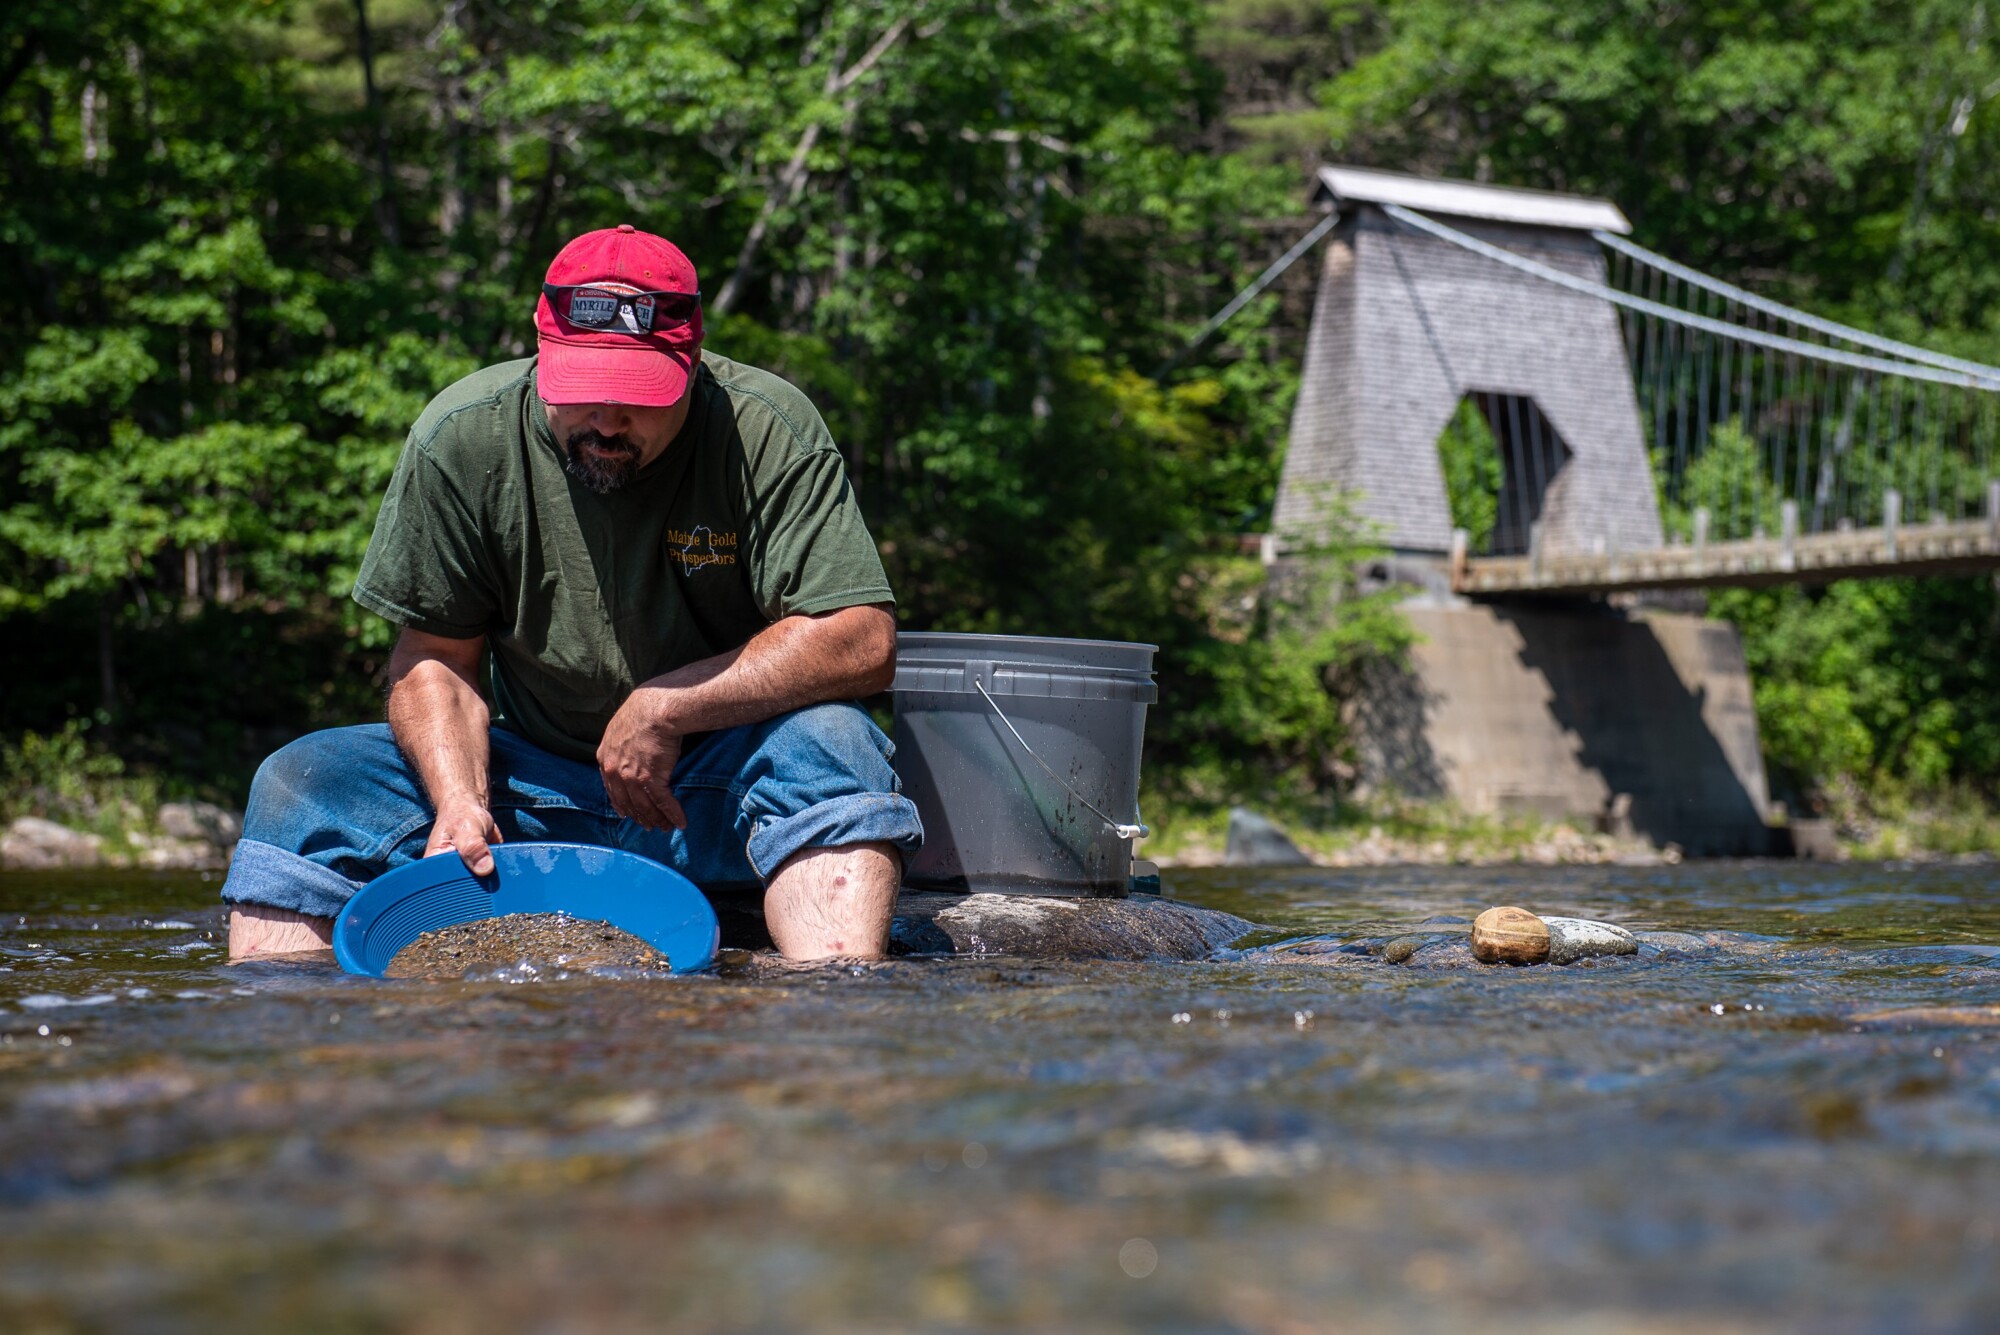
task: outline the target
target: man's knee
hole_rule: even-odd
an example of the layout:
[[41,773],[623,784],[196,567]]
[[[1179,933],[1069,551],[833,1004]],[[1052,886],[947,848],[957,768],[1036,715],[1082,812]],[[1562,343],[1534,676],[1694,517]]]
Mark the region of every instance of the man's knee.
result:
[[294,740],[267,757],[253,779],[245,822],[246,837],[265,838],[268,834],[258,832],[274,821],[284,821],[297,813],[342,804],[343,796],[352,794],[358,780],[379,770],[382,750],[395,746],[382,725],[366,725],[317,731]]
[[890,763],[893,747],[863,709],[853,704],[836,702],[808,706],[773,719],[763,747],[779,758],[852,775],[864,790],[895,791],[894,773]]
[[351,751],[351,744],[342,736],[348,729],[331,729],[312,733],[296,739],[270,755],[258,769],[253,782],[253,791],[279,801],[294,799],[312,788],[315,775],[319,775],[321,784],[338,769],[343,752]]

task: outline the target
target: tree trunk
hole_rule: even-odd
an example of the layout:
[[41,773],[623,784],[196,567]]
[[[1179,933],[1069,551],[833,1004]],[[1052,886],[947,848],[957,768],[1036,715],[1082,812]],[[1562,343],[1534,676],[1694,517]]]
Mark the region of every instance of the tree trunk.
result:
[[392,190],[392,171],[388,131],[375,80],[371,30],[367,19],[366,0],[353,0],[356,17],[359,55],[363,75],[366,105],[374,126],[378,188],[375,211],[379,227],[389,247],[399,249],[402,243]]
[[[741,296],[754,261],[777,211],[795,200],[807,181],[807,160],[824,128],[816,121],[803,130],[786,165],[778,173],[740,249],[733,270],[708,308],[719,315],[731,311]],[[824,95],[831,96],[847,89],[868,73],[909,29],[910,16],[896,19],[853,66],[840,71],[838,57],[830,68],[824,87]],[[846,114],[853,115],[850,102]]]
[[108,592],[101,597],[98,607],[97,648],[100,701],[100,714],[107,728],[114,724],[119,712],[114,650],[114,635],[116,604],[115,594]]

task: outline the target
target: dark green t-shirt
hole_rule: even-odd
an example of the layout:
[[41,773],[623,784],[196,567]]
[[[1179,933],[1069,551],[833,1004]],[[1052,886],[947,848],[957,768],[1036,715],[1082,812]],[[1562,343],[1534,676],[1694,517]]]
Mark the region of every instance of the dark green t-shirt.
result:
[[451,638],[486,637],[491,651],[496,721],[553,753],[590,761],[609,720],[638,682],[741,645],[778,618],[893,600],[881,562],[851,492],[840,455],[818,413],[798,389],[769,373],[705,353],[690,391],[694,398],[686,424],[667,450],[620,490],[600,496],[568,477],[536,391],[534,358],[482,369],[439,394],[413,426],[383,503],[353,594],[357,602],[402,626]]

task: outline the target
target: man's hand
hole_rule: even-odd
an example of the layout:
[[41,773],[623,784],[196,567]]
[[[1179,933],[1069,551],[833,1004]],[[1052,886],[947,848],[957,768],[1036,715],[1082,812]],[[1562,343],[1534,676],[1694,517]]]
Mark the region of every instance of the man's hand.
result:
[[487,808],[473,799],[466,798],[449,801],[439,807],[424,853],[426,858],[454,850],[474,875],[483,876],[493,873],[495,863],[489,846],[504,842]]
[[495,869],[489,846],[502,841],[488,808],[489,712],[476,684],[483,649],[483,640],[439,637],[405,627],[390,660],[389,721],[398,746],[419,775],[424,791],[437,799],[436,818],[426,844],[425,857],[456,850],[473,875],[488,875]]
[[618,813],[650,829],[687,829],[687,817],[671,789],[671,776],[682,751],[682,738],[666,724],[661,703],[665,691],[659,687],[642,687],[632,693],[610,721],[596,754],[611,803]]
[[687,819],[669,784],[686,736],[756,723],[820,701],[856,698],[889,688],[894,676],[895,622],[890,604],[853,606],[824,613],[788,616],[772,624],[739,647],[655,677],[633,691],[608,724],[596,755],[610,799],[618,813],[652,829],[687,829]]

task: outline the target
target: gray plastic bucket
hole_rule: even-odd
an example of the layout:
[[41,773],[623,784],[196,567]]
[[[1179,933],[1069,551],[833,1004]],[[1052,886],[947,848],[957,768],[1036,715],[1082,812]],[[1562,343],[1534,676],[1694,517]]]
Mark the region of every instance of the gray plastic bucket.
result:
[[946,633],[899,634],[895,692],[895,768],[922,817],[926,843],[905,868],[905,883],[923,888],[1122,897],[1127,891],[1135,835],[1141,828],[1137,802],[1146,707],[1158,698],[1151,669],[1155,646],[1134,643]]

